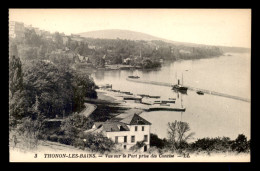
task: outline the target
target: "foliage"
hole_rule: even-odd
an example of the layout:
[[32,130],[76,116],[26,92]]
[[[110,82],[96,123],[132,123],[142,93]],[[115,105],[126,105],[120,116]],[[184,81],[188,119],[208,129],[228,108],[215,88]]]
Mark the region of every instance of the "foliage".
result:
[[188,123],[179,121],[174,121],[176,122],[168,123],[168,132],[169,140],[168,140],[171,147],[174,150],[181,148],[186,143],[188,139],[192,138],[192,136],[196,133],[193,133],[193,132],[187,135],[184,135],[191,130]]
[[93,151],[103,153],[107,151],[111,151],[115,149],[115,143],[110,139],[105,136],[101,133],[97,133],[93,134],[89,133],[90,134],[86,134],[81,137],[83,142],[84,139],[84,147],[91,149]]
[[130,147],[129,151],[130,150],[133,151],[137,151],[143,147],[144,145],[145,147],[145,141],[144,140],[142,141],[137,141],[137,142],[134,146]]
[[93,120],[89,118],[87,118],[83,115],[76,113],[72,115],[63,120],[61,124],[61,131],[63,131],[65,135],[72,138],[76,138],[78,137],[80,132],[84,130],[90,129],[91,128],[93,124]]
[[92,51],[88,48],[88,44],[84,42],[80,42],[78,46],[76,46],[75,51],[77,53],[83,56],[86,56],[90,54],[91,52]]
[[215,138],[206,138],[198,139],[198,140],[191,144],[191,149],[194,150],[200,150],[211,151],[215,150],[220,151],[228,151],[230,150],[230,146],[232,142],[231,143],[230,138],[226,137],[221,138],[219,137]]
[[104,68],[105,66],[105,61],[101,56],[97,56],[93,58],[92,59],[92,63],[93,63],[95,67],[100,68]]
[[24,43],[32,47],[39,46],[40,46],[41,42],[42,43],[41,41],[41,37],[37,35],[34,29],[30,30],[31,29],[25,29],[25,36]]
[[250,140],[248,143],[246,136],[242,134],[239,134],[235,141],[233,142],[231,147],[233,151],[234,150],[238,152],[248,152],[250,148]]
[[[23,80],[22,65],[19,57],[17,56],[11,56],[9,62],[9,89],[12,97],[15,92],[23,89]],[[15,48],[16,46],[13,48]]]
[[230,138],[226,137],[219,138],[221,137],[213,138],[205,138],[199,139],[196,141],[190,144],[190,145],[189,149],[193,151],[202,151],[200,150],[209,151],[218,151],[222,152],[231,151],[244,152],[248,152],[250,149],[250,144],[249,146],[250,141],[247,141],[247,139],[244,134],[239,134],[235,141],[230,140]]
[[81,110],[84,106],[84,98],[87,96],[92,97],[96,97],[96,93],[94,89],[95,85],[93,81],[88,75],[83,75],[74,71],[65,65],[56,65],[50,62],[42,61],[32,61],[24,66],[25,70],[24,75],[24,85],[26,93],[26,105],[29,109],[34,103],[36,95],[39,97],[39,110],[47,117],[63,116],[69,115],[73,112],[77,112]]
[[38,144],[39,137],[43,134],[43,124],[44,116],[40,115],[35,119],[29,118],[31,117],[26,117],[22,119],[21,123],[17,126],[18,133],[24,137],[24,141],[26,142],[28,146],[26,147],[31,148],[36,148]]
[[9,68],[9,110],[10,122],[10,126],[14,126],[18,123],[16,122],[21,119],[25,115],[24,106],[24,94],[23,77],[22,66],[19,56],[18,58],[17,46],[15,45],[11,45],[10,51]]
[[39,110],[47,117],[55,117],[55,115],[59,115],[68,114],[73,110],[72,107],[73,88],[72,83],[72,74],[68,72],[65,72],[60,68],[50,63],[43,61],[32,61],[32,62],[24,66],[25,70],[24,75],[24,84],[26,93],[27,107],[31,107],[33,104],[37,95],[39,98]]
[[149,60],[151,59],[144,59],[142,62],[142,67],[145,69],[149,69],[154,68],[161,67],[161,66],[160,62]]
[[154,146],[161,149],[167,146],[167,140],[165,139],[160,139],[156,134],[150,133],[150,146]]

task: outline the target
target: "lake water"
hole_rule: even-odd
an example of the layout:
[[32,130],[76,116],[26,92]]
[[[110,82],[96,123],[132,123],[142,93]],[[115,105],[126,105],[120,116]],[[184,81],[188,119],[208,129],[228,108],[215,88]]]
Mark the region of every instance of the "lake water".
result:
[[250,54],[242,53],[238,54],[232,54],[232,56],[222,56],[208,59],[190,60],[177,61],[164,63],[161,69],[154,71],[130,70],[96,71],[92,76],[97,85],[107,84],[108,83],[113,85],[113,89],[118,89],[122,91],[129,91],[135,94],[139,94],[160,95],[162,99],[167,99],[171,97],[177,98],[176,105],[180,106],[182,101],[182,105],[187,108],[185,112],[162,111],[144,112],[140,115],[152,123],[151,132],[156,134],[161,138],[167,137],[167,123],[177,120],[189,123],[192,132],[195,132],[194,140],[198,139],[196,138],[226,136],[235,139],[239,134],[243,134],[250,138],[250,103],[242,101],[216,96],[206,94],[200,95],[193,91],[187,91],[187,95],[179,95],[168,87],[132,82],[125,79],[130,75],[138,75],[143,80],[158,81],[170,83],[176,83],[178,79],[182,80],[182,74],[184,85],[220,92],[250,99],[250,88],[251,84],[250,67],[251,58]]

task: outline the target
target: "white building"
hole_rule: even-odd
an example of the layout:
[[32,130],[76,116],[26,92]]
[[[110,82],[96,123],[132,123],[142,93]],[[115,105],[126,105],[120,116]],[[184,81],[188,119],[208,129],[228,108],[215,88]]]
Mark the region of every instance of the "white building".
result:
[[116,143],[117,143],[120,148],[124,149],[128,149],[135,145],[138,142],[144,141],[145,145],[142,147],[141,151],[147,151],[150,147],[150,133],[151,123],[146,120],[138,115],[136,114],[131,114],[129,115],[125,114],[121,114],[105,122],[95,122],[92,128],[92,129],[85,131],[85,133],[90,133],[101,132],[106,136]]
[[13,38],[24,38],[25,34],[24,36],[24,23],[21,22],[11,21],[9,23],[9,36]]

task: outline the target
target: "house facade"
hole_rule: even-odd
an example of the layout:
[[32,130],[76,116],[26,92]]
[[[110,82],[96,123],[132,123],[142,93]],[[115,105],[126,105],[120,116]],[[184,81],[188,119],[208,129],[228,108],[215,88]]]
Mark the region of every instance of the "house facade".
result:
[[9,36],[13,38],[23,38],[25,37],[24,32],[24,24],[21,22],[10,21],[9,26]]
[[151,123],[146,120],[138,115],[136,114],[132,114],[128,115],[125,117],[126,114],[121,114],[105,122],[95,122],[91,130],[87,130],[86,132],[102,132],[105,136],[109,138],[116,143],[119,148],[127,150],[131,148],[132,146],[136,145],[137,142],[144,142],[145,145],[140,149],[143,152],[147,151],[150,147],[150,135]]

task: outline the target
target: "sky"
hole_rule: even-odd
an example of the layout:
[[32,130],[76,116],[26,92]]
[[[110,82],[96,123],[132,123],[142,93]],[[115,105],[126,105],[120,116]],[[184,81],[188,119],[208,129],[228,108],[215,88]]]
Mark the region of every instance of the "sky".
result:
[[19,21],[29,25],[30,24],[35,27],[52,32],[63,32],[68,35],[97,30],[114,29],[130,30],[149,34],[158,37],[175,41],[214,45],[245,47],[250,48],[251,46],[251,9],[9,9],[9,21]]

